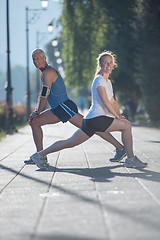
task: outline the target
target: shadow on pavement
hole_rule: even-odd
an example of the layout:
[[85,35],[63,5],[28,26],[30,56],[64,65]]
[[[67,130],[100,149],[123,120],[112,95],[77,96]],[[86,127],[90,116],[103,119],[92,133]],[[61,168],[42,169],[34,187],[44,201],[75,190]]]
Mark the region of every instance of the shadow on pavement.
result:
[[[109,179],[112,179],[117,176],[122,177],[130,177],[144,179],[149,181],[160,182],[160,173],[158,172],[153,171],[146,169],[148,168],[142,169],[136,169],[137,172],[132,173],[124,172],[126,173],[118,172],[113,172],[114,169],[119,168],[119,169],[123,167],[122,165],[117,165],[115,166],[111,166],[95,168],[89,168],[91,169],[85,168],[59,168],[51,167],[49,171],[51,171],[52,168],[54,170],[52,171],[60,172],[69,173],[83,176],[90,177],[92,181],[99,182],[108,182],[112,181]],[[39,171],[43,171],[41,170],[36,170]]]
[[81,237],[75,236],[71,235],[73,236],[67,235],[57,235],[59,234],[55,235],[44,235],[44,234],[42,235],[38,234],[37,236],[36,234],[36,239],[41,240],[101,240],[101,238],[89,238],[84,236],[83,238],[83,236]]
[[[151,171],[144,169],[138,172],[134,173],[127,173],[113,172],[110,170],[117,168],[122,168],[121,164],[116,166],[105,167],[95,168],[91,168],[90,170],[87,168],[73,168],[63,169],[55,168],[57,172],[67,172],[73,174],[84,175],[82,176],[90,177],[92,181],[97,181],[109,182],[108,178],[112,179],[117,176],[133,178],[137,177],[138,178],[146,179],[152,181],[160,182],[160,173]],[[54,181],[46,181],[39,178],[34,177],[21,172],[25,165],[18,171],[12,168],[4,166],[5,165],[0,164],[0,169],[6,170],[15,174],[8,184],[6,184],[0,192],[1,194],[9,184],[14,180],[16,176],[20,176],[45,185],[48,187],[46,194],[48,194],[50,190],[56,192],[57,190],[59,194],[64,194],[71,197],[76,199],[78,201],[86,202],[86,203],[95,205],[99,204],[97,198],[93,198],[92,194],[90,195],[84,194],[83,191],[77,191],[71,188],[66,188],[66,186],[58,185],[54,185]],[[103,204],[103,208],[107,211],[115,212],[135,221],[135,222],[139,221],[144,224],[150,226],[151,226],[151,222],[154,229],[159,229],[159,222],[154,222],[154,218],[149,218],[151,219],[146,218],[144,219],[142,214],[142,220],[139,216],[139,209],[135,209],[134,214],[129,215],[130,209],[120,209],[119,206],[112,206],[112,204],[107,203]],[[69,236],[58,236],[54,238],[51,236],[41,236],[37,239],[51,240],[49,239],[62,240],[71,240],[75,238]],[[86,238],[76,238],[78,240],[91,240]],[[51,180],[56,172],[54,170]],[[94,177],[93,179],[91,176],[91,170]],[[50,195],[45,195],[44,198],[45,198]],[[135,191],[136,193],[136,188]]]
[[146,140],[145,142],[158,143],[160,143],[160,141],[158,141],[148,140],[150,141]]

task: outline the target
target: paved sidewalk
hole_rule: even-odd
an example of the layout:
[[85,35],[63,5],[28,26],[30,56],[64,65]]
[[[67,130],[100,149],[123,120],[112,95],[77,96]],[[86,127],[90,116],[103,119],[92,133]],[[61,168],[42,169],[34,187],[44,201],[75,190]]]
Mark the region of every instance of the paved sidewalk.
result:
[[[35,152],[30,128],[27,126],[14,135],[8,136],[0,141],[0,240],[112,240],[160,240],[160,130],[152,129],[141,127],[133,127],[133,135],[135,152],[142,161],[146,161],[149,164],[147,168],[142,170],[124,168],[123,163],[111,163],[109,160],[114,154],[112,146],[97,136],[93,136],[90,140],[77,147],[49,155],[49,163],[54,167],[47,171],[40,170],[34,165],[25,165],[23,161],[29,159],[29,156]],[[68,137],[77,129],[70,124],[57,123],[59,124],[44,127],[45,134],[44,141],[46,146],[57,140]],[[120,133],[115,133],[116,138],[120,138]]]

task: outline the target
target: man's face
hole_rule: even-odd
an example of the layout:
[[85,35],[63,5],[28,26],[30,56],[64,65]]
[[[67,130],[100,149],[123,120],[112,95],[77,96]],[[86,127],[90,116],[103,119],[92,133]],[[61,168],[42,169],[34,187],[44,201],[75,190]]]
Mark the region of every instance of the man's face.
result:
[[45,56],[41,56],[40,53],[36,52],[32,55],[33,62],[36,68],[40,69],[44,67],[45,65],[46,57]]

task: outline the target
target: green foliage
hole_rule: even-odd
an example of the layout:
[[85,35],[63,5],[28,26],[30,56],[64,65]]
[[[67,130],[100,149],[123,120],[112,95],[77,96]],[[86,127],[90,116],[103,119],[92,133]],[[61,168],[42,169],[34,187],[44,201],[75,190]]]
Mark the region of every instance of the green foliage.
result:
[[[66,81],[68,85],[74,86],[78,85],[79,86],[86,85],[93,77],[96,62],[95,60],[95,56],[97,57],[99,50],[102,46],[104,41],[103,41],[105,34],[107,26],[107,20],[104,14],[100,13],[104,11],[98,8],[98,2],[93,0],[88,0],[84,1],[76,0],[72,1],[66,0],[64,4],[61,22],[63,26],[62,37],[64,42],[64,46],[62,54],[65,63],[65,67]],[[101,25],[104,27],[105,31],[102,31]]]
[[160,94],[160,82],[159,78],[160,74],[160,1],[158,0],[153,1],[149,0],[145,0],[137,1],[136,2],[137,4],[135,10],[136,15],[135,16],[135,27],[137,40],[138,50],[136,53],[137,61],[137,69],[136,73],[137,81],[141,89],[143,102],[146,110],[150,117],[150,120],[155,123],[160,122],[160,113],[158,104],[160,97],[159,92]]
[[107,47],[117,54],[118,68],[113,72],[112,76],[114,80],[114,88],[115,92],[118,97],[119,101],[124,105],[126,105],[126,102],[129,102],[129,105],[132,111],[132,115],[134,116],[141,96],[141,92],[139,86],[135,80],[136,53],[137,45],[135,39],[134,34],[133,22],[135,13],[133,11],[133,7],[135,3],[135,0],[126,0],[122,1],[115,0],[103,1],[103,5],[105,10],[105,14],[108,15],[109,21],[108,33],[107,31],[108,41]]
[[66,84],[70,87],[81,87],[85,86],[87,89],[93,78],[96,66],[96,59],[99,53],[106,49],[112,51],[117,54],[118,69],[114,70],[111,77],[117,97],[123,105],[129,102],[133,117],[136,113],[137,106],[141,103],[149,116],[152,122],[158,122],[160,119],[160,113],[158,104],[160,88],[160,83],[159,79],[160,71],[160,33],[159,29],[160,23],[160,0],[125,0],[121,1],[117,0],[63,0],[63,11],[61,21],[63,28],[61,36],[63,42],[62,55],[65,66]]

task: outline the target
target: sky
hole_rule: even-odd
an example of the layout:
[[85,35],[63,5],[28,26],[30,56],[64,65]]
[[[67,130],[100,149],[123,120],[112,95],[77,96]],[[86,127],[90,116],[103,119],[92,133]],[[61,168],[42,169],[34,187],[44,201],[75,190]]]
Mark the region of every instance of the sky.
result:
[[[42,9],[41,5],[40,0],[9,0],[9,17],[10,39],[10,60],[11,68],[17,65],[21,66],[26,67],[26,57],[27,59],[26,52],[26,6],[30,9]],[[37,40],[36,42],[37,30],[41,33],[46,33],[48,34],[39,34],[39,47],[44,49],[45,44],[51,40],[51,39],[55,38],[59,35],[61,27],[57,28],[54,25],[54,29],[52,33],[48,33],[47,25],[54,19],[54,21],[58,20],[61,14],[62,10],[62,5],[59,0],[48,0],[48,8],[44,11],[36,11],[35,13],[40,15],[39,17],[35,17],[36,23],[29,23],[29,52],[30,70],[35,69],[32,63],[31,54],[32,50],[37,47]],[[6,14],[6,0],[0,0],[0,71],[6,71],[7,65],[7,52],[6,54],[7,46],[7,37]],[[34,11],[29,11],[29,20],[34,17]]]

